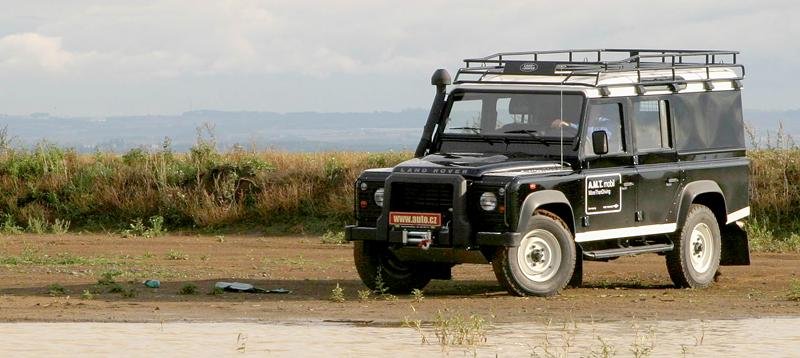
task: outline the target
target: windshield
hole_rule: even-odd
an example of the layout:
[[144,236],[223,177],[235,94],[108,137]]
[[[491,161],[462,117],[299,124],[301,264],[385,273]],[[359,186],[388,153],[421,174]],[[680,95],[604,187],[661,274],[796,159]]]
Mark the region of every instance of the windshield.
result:
[[541,140],[545,138],[558,138],[563,134],[564,139],[573,139],[577,134],[583,100],[582,95],[553,93],[462,92],[453,94],[451,105],[442,134],[450,134],[484,136],[491,135],[531,137]]

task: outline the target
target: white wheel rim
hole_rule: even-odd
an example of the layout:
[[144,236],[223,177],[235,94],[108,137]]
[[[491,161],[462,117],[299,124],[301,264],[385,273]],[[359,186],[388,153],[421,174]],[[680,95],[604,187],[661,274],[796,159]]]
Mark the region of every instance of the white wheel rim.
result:
[[699,273],[705,273],[710,269],[714,248],[713,237],[709,226],[704,223],[698,223],[693,229],[690,237],[688,251],[691,264],[694,270]]
[[544,282],[552,278],[557,272],[560,265],[562,253],[557,238],[547,230],[537,229],[531,231],[525,235],[521,241],[517,251],[517,260],[520,268],[525,277],[534,282]]

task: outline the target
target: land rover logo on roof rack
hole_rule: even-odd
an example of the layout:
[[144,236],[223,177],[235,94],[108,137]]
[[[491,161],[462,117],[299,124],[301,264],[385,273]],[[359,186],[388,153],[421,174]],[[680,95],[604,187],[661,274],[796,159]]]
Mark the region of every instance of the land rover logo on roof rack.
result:
[[523,72],[535,72],[537,71],[539,67],[537,63],[535,62],[527,62],[529,63],[524,63],[520,65],[520,71]]

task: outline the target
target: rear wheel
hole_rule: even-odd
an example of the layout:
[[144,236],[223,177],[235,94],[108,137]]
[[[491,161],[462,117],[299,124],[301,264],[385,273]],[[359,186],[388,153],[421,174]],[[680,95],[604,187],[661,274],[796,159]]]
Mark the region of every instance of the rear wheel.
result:
[[519,296],[551,296],[556,294],[565,287],[572,277],[576,259],[576,247],[571,234],[564,222],[554,214],[546,211],[537,211],[530,223],[518,247],[498,247],[492,262],[493,268],[496,276],[501,285],[511,294]]
[[697,204],[691,204],[683,226],[680,232],[676,233],[673,238],[674,250],[666,254],[666,261],[669,274],[676,287],[703,288],[710,286],[713,282],[719,266],[721,251],[721,237],[719,228],[716,218],[713,213],[708,207]]
[[354,241],[354,259],[357,271],[363,283],[372,290],[396,294],[406,294],[415,289],[422,289],[429,283],[432,278],[425,265],[416,265],[401,261],[390,251],[386,244],[366,241]]

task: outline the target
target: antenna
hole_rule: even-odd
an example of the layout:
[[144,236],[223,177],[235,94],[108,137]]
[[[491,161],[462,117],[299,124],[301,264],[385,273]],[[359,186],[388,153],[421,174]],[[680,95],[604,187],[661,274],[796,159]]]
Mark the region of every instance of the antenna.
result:
[[563,125],[564,121],[563,116],[563,89],[560,89],[560,115],[559,119],[560,139],[560,146],[559,144],[560,152],[560,165],[564,166],[563,153]]

